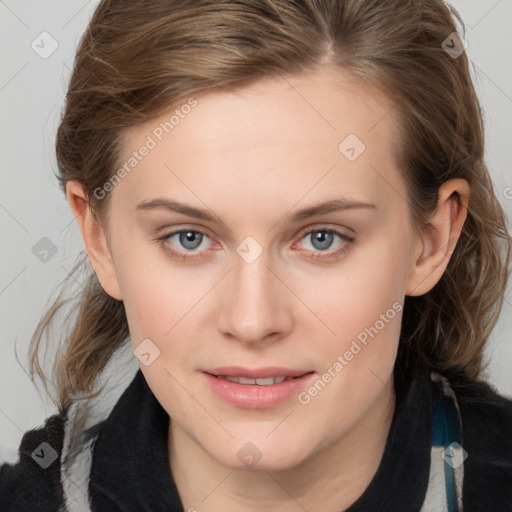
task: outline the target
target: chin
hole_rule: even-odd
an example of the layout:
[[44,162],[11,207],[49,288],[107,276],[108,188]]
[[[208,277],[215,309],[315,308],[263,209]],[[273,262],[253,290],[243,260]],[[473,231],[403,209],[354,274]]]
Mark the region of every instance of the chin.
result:
[[284,471],[292,469],[303,463],[310,453],[303,443],[293,442],[281,439],[277,442],[270,442],[262,436],[259,440],[251,441],[246,438],[242,441],[231,441],[226,445],[218,445],[210,447],[205,447],[211,456],[220,463],[234,470],[261,471]]

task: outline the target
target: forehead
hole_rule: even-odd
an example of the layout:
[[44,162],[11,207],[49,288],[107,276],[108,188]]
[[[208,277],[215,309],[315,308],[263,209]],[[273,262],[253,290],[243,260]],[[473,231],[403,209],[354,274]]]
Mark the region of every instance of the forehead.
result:
[[[160,115],[131,129],[126,134],[119,165],[125,164],[133,153],[150,141],[151,150],[131,168],[129,175],[116,189],[115,193],[132,202],[186,186],[197,196],[208,196],[213,187],[218,187],[226,193],[233,192],[232,201],[245,205],[266,198],[271,190],[299,199],[309,187],[312,200],[315,194],[324,194],[337,184],[357,195],[376,196],[382,191],[383,180],[395,189],[405,190],[397,171],[395,154],[399,143],[399,128],[392,102],[378,89],[362,83],[341,70],[324,67],[304,74],[260,80],[248,86],[232,90],[215,90],[194,96],[194,101],[185,99]],[[239,196],[242,189],[252,193]]]

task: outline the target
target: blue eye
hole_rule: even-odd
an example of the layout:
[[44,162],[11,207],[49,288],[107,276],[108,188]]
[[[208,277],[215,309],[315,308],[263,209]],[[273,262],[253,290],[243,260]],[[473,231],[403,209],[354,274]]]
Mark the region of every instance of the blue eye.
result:
[[[303,236],[301,240],[305,240],[309,242],[313,248],[313,252],[317,251],[324,252],[330,249],[337,238],[340,240],[341,247],[341,251],[345,250],[348,243],[352,243],[355,239],[334,229],[325,228],[323,229],[314,229],[309,231]],[[339,251],[335,249],[331,253],[337,254]],[[314,256],[318,258],[318,255]]]
[[174,237],[178,235],[178,241],[185,249],[194,250],[198,248],[203,240],[204,235],[199,232],[191,230],[181,231],[174,234],[169,238]]
[[[209,240],[208,236],[204,233],[196,229],[185,229],[183,230],[176,231],[158,238],[157,241],[159,241],[163,249],[173,257],[182,260],[188,260],[193,258],[202,257],[205,251],[201,250],[201,245],[205,240]],[[171,246],[177,247],[181,246],[183,248],[176,250]]]

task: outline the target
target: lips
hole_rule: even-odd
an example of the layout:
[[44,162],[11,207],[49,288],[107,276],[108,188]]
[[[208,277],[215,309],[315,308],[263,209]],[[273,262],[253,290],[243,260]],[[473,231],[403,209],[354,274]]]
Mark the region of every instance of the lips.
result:
[[270,408],[292,399],[307,385],[315,374],[313,371],[276,367],[270,367],[255,369],[251,369],[240,367],[223,367],[203,370],[207,385],[211,391],[222,400],[240,408],[249,409],[259,409]]

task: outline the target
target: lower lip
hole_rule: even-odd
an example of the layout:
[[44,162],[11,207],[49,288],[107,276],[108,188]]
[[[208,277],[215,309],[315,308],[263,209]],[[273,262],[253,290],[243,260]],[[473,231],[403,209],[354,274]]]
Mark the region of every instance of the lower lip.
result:
[[224,379],[220,379],[210,374],[203,372],[207,380],[208,384],[215,394],[227,402],[238,407],[248,409],[260,409],[269,408],[278,405],[295,396],[305,387],[315,373],[311,372],[299,377],[279,383],[265,386],[240,384],[228,381]]

